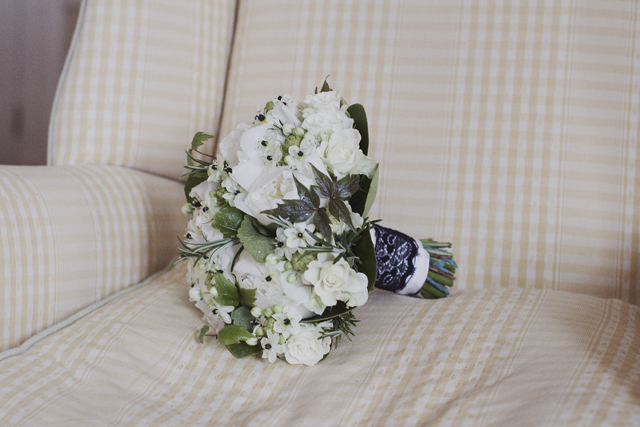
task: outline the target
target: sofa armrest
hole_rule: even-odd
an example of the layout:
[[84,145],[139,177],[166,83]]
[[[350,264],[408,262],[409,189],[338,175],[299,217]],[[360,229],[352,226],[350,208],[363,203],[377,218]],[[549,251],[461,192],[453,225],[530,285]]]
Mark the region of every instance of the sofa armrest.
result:
[[3,334],[0,338],[0,351],[18,346],[31,336],[105,297],[138,282],[164,266],[177,254],[177,234],[181,234],[186,221],[179,210],[184,198],[181,183],[142,172],[113,166],[77,165],[73,166],[0,166],[0,238],[3,244],[0,259],[0,303]]

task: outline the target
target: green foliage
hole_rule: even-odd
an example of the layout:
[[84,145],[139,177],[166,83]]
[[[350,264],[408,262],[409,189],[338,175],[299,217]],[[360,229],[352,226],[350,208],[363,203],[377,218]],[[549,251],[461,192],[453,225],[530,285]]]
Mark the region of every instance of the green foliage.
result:
[[349,201],[353,211],[360,214],[362,216],[366,216],[375,200],[378,186],[379,173],[379,169],[377,166],[372,179],[362,175],[360,182],[360,189],[353,195]]
[[198,339],[201,344],[205,343],[204,342],[204,338],[209,330],[210,330],[210,326],[206,325],[200,330],[200,333]]
[[327,307],[321,315],[317,315],[306,319],[301,320],[302,323],[318,323],[323,321],[332,319],[345,314],[353,310],[353,307],[349,308],[343,301],[338,301],[337,304],[332,307]]
[[368,279],[368,288],[369,292],[373,291],[377,275],[377,262],[375,252],[375,247],[372,241],[370,233],[370,225],[367,225],[364,230],[360,234],[360,238],[355,243],[353,250],[354,255],[358,257],[360,261],[360,264],[356,266],[356,270],[365,274]]
[[247,289],[239,287],[238,286],[239,291],[240,301],[243,306],[248,307],[253,307],[254,304],[256,299],[255,295],[256,293],[256,289]]
[[348,107],[347,112],[354,121],[354,128],[360,133],[361,137],[360,147],[363,153],[366,155],[368,154],[369,143],[368,124],[366,113],[364,107],[360,104],[353,104]]
[[240,343],[254,337],[254,335],[246,330],[242,327],[238,325],[226,325],[219,331],[218,336],[218,341],[223,345],[227,346]]
[[252,322],[256,319],[251,315],[249,307],[240,306],[233,311],[230,316],[233,322],[233,324],[241,327],[250,333],[253,329],[253,325]]
[[267,256],[275,251],[275,241],[273,237],[266,236],[264,233],[267,228],[262,227],[263,234],[259,231],[262,230],[254,224],[254,220],[250,215],[245,215],[241,225],[237,233],[238,238],[245,248],[257,262],[264,263]]
[[215,301],[224,306],[232,306],[237,307],[240,303],[239,294],[238,289],[235,284],[230,281],[221,273],[217,273],[214,275],[216,284],[215,287],[218,293],[218,296],[214,298]]
[[225,238],[237,235],[237,230],[239,229],[244,218],[244,213],[235,207],[225,206],[217,213],[215,215],[212,222],[212,226],[222,232],[222,233]]
[[191,150],[196,150],[205,143],[203,142],[213,138],[213,135],[210,135],[203,132],[197,132],[194,136],[192,140],[191,146]]
[[243,342],[238,343],[230,345],[227,347],[233,356],[238,359],[259,354],[262,353],[263,349],[260,345],[251,346]]

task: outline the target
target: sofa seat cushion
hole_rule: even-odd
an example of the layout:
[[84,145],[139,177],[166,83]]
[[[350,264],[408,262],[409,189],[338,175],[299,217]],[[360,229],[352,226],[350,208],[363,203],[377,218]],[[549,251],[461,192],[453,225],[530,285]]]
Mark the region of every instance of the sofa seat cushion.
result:
[[623,302],[561,292],[520,289],[461,291],[442,301],[421,300],[376,290],[366,305],[355,312],[360,321],[353,342],[344,341],[327,359],[314,367],[294,366],[280,362],[271,364],[257,357],[237,360],[215,341],[201,346],[195,337],[203,324],[199,311],[188,301],[184,265],[178,265],[159,275],[147,285],[127,293],[37,343],[23,353],[0,361],[0,425],[18,424],[59,426],[82,425],[406,425],[623,425],[640,418],[640,308]]

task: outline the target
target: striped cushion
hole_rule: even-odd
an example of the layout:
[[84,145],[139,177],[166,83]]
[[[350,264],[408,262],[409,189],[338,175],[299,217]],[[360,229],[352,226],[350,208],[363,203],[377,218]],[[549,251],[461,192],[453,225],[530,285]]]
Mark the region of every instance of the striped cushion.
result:
[[568,290],[640,304],[640,172],[636,172],[640,154],[637,149],[639,120],[638,78],[638,2],[611,0],[576,2],[488,2],[447,0],[302,2],[249,0],[240,2],[239,19],[228,86],[222,135],[227,133],[239,122],[251,120],[257,106],[282,91],[298,98],[310,93],[329,74],[331,86],[341,91],[348,101],[363,103],[369,115],[372,154],[382,165],[381,185],[371,217],[382,217],[387,225],[417,236],[452,240],[461,265],[458,289],[507,287]]
[[133,170],[109,166],[77,166],[35,167],[4,166],[0,168],[0,321],[0,351],[17,346],[36,333],[68,317],[83,308],[117,291],[140,281],[165,265],[177,254],[177,234],[182,234],[185,221],[180,211],[184,197],[179,183]]
[[[49,145],[52,165],[95,163],[127,166],[171,177],[179,177],[184,163],[184,152],[196,131],[215,132],[220,113],[235,7],[235,1],[186,1],[164,0],[145,1],[123,0],[87,0],[84,6],[70,61],[66,66],[54,109]],[[213,142],[203,148],[211,150]]]
[[24,354],[0,362],[0,425],[151,425],[324,426],[386,425],[393,426],[435,425],[450,426],[514,425],[523,426],[630,425],[640,419],[640,308],[623,302],[555,291],[513,289],[468,291],[445,300],[427,301],[376,291],[365,306],[355,310],[360,321],[353,342],[345,342],[325,361],[313,367],[270,364],[258,358],[236,360],[216,342],[201,346],[196,340],[201,314],[188,300],[182,264],[140,289],[132,292],[35,345]]

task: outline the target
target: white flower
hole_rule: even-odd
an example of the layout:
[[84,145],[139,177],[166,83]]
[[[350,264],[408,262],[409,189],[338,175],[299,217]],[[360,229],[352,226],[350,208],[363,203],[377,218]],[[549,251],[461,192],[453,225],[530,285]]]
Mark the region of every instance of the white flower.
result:
[[[330,227],[333,235],[339,236],[349,229],[348,225],[344,222],[336,218],[332,215],[328,215],[331,221]],[[350,217],[354,228],[358,229],[362,227],[364,221],[361,215],[353,212],[349,203],[345,203],[346,206],[350,213]]]
[[359,146],[361,138],[360,133],[354,129],[348,129],[346,130],[338,130],[333,133],[328,141],[323,141],[320,146],[319,153],[330,171],[339,179],[351,174],[357,173],[366,175],[371,179],[377,166],[376,162],[365,156]]
[[301,324],[299,333],[290,336],[284,345],[285,349],[284,353],[286,361],[291,364],[303,364],[308,366],[312,366],[316,364],[330,351],[331,339],[327,337],[320,339],[321,335],[317,328],[311,325]]
[[342,110],[320,110],[306,117],[301,126],[313,135],[317,135],[324,131],[334,132],[341,129],[349,129],[353,128],[354,120],[346,115]]
[[264,358],[268,358],[269,362],[273,363],[277,360],[278,355],[283,353],[282,345],[279,342],[280,335],[267,330],[267,337],[261,339],[260,343],[263,349],[262,356]]
[[315,230],[315,226],[312,224],[307,225],[306,223],[294,223],[293,226],[284,230],[284,234],[286,238],[286,246],[294,252],[297,251],[302,252],[302,249],[315,243],[312,237],[310,237],[309,233],[313,234]]
[[254,184],[249,190],[247,194],[236,199],[236,207],[246,213],[254,217],[263,225],[268,225],[272,223],[268,216],[262,212],[266,210],[274,209],[282,199],[299,199],[293,178],[293,173],[289,168],[283,167],[279,167],[270,172],[266,172],[256,179]]
[[298,111],[292,103],[287,103],[285,106],[285,103],[276,101],[274,108],[267,113],[266,116],[267,123],[279,125],[280,123],[293,125],[291,126],[294,128],[301,125],[299,124],[301,123],[296,114]]
[[240,123],[237,128],[220,141],[220,152],[231,168],[239,164],[238,154],[241,150],[240,142],[242,136],[251,126],[245,123]]
[[336,110],[340,110],[341,106],[341,98],[340,94],[336,91],[329,91],[325,92],[321,92],[316,94],[306,96],[301,106],[303,107],[303,115],[304,113],[304,109],[311,108],[316,110],[329,109]]
[[202,291],[200,288],[193,286],[195,287],[190,288],[189,293],[189,294],[190,301],[194,301],[192,302],[198,301],[202,299]]
[[310,262],[303,276],[303,280],[307,283],[313,285],[313,290],[325,305],[329,306],[333,306],[339,301],[343,301],[350,307],[359,306],[365,303],[368,297],[368,279],[366,275],[362,273],[358,273],[350,267],[348,263],[343,259],[334,263],[335,256],[329,253],[318,254],[318,259]]
[[301,317],[294,313],[290,313],[290,308],[285,306],[282,313],[276,313],[272,316],[275,320],[273,327],[274,331],[279,333],[283,335],[285,339],[292,335],[298,334],[300,330],[300,323]]
[[223,196],[223,197],[231,206],[235,206],[235,201],[237,196],[243,193],[242,187],[231,177],[228,177],[223,180],[221,184],[227,191]]
[[225,324],[231,324],[231,319],[229,314],[236,308],[232,306],[222,306],[215,301],[211,295],[207,295],[204,298],[196,302],[196,307],[200,309],[204,313],[203,320],[211,326],[215,332],[219,332]]

